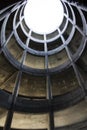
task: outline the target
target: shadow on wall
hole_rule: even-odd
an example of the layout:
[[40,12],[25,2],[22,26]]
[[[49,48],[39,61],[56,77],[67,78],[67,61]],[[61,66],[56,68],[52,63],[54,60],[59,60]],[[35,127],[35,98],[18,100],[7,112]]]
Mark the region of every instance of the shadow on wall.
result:
[[[14,3],[20,1],[24,1],[22,0],[1,0],[0,3],[0,10]],[[80,3],[84,5],[87,5],[87,0],[66,0],[72,2],[76,2]]]
[[75,2],[79,4],[79,3],[87,6],[87,0],[66,0],[70,2]]
[[24,1],[22,0],[1,0],[0,3],[0,10],[10,5],[19,1]]

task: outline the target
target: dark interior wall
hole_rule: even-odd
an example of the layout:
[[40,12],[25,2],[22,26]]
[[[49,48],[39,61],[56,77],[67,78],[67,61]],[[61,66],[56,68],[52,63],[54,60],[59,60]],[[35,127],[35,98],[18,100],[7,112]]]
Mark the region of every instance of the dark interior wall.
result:
[[79,3],[87,6],[87,0],[68,0],[66,1],[74,2],[78,2]]
[[[13,3],[17,2],[18,1],[24,1],[22,0],[0,0],[0,9],[2,9]],[[87,0],[68,0],[66,1],[71,1],[75,2],[75,1],[85,5],[87,5]]]
[[2,9],[6,7],[7,7],[7,6],[19,1],[24,1],[22,0],[0,0],[0,9]]

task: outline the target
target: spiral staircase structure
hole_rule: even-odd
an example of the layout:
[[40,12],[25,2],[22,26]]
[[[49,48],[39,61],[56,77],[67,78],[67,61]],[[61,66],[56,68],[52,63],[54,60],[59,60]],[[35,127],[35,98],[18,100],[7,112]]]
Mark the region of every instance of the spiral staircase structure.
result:
[[82,130],[86,129],[87,119],[87,73],[87,8],[76,3],[70,2],[65,0],[61,0],[62,5],[64,10],[63,20],[60,26],[50,33],[40,34],[31,30],[26,24],[25,20],[24,11],[27,1],[21,1],[7,7],[7,8],[0,10],[0,28],[1,26],[0,33],[0,123],[1,129],[6,130],[11,130],[9,129],[18,130],[71,130],[75,129],[77,130],[82,129]]

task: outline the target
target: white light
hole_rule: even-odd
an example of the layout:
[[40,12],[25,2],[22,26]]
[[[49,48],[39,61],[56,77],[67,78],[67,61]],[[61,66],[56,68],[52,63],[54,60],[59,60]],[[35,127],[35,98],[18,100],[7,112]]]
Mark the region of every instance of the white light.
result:
[[56,27],[59,27],[63,20],[63,12],[64,14],[63,6],[60,0],[29,0],[26,5],[24,11],[24,13],[25,21],[28,27],[33,31],[40,34],[44,34],[44,33],[46,34],[54,31],[58,28]]

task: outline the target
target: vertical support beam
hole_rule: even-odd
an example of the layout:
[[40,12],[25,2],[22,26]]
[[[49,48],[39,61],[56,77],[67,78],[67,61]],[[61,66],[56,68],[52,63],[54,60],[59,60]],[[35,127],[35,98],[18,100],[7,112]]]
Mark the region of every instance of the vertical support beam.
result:
[[49,115],[49,130],[54,130],[54,115],[53,110],[50,110]]
[[[13,93],[12,92],[11,103],[7,116],[4,128],[2,129],[5,130],[10,130],[13,116],[14,112],[14,107],[17,99],[20,86],[21,79],[22,75],[22,68],[24,61],[25,63],[26,54],[26,50],[25,50],[22,57],[21,62],[20,71],[18,73],[16,80],[16,82]],[[26,42],[26,45],[27,43],[29,40],[29,38]]]
[[5,125],[3,129],[4,130],[10,130],[13,116],[14,110],[14,105],[15,105],[18,94],[19,89],[20,85],[21,78],[22,72],[20,70],[17,76],[16,83],[12,96],[10,109],[9,109],[6,120]]
[[9,110],[8,111],[7,116],[4,128],[2,129],[5,130],[10,130],[12,120],[13,116],[13,110],[11,109]]
[[49,108],[50,106],[49,111],[49,130],[54,130],[54,114],[52,106],[52,87],[50,79],[50,77],[51,76],[47,75],[47,80],[46,78],[47,82],[47,98],[49,101]]
[[46,35],[44,35],[44,39],[45,41],[44,45],[45,53],[45,69],[47,70],[46,79],[46,86],[47,94],[47,98],[49,101],[49,108],[50,106],[49,111],[49,130],[54,130],[54,116],[52,108],[52,101],[51,103],[52,97],[52,86],[49,74],[48,65],[48,55],[47,50],[48,52],[47,48],[46,37]]
[[45,57],[45,68],[47,71],[48,73],[48,57],[47,50],[48,52],[47,48],[46,37],[45,33],[44,35],[44,42],[45,40],[44,45]]
[[47,85],[46,83],[47,89],[47,98],[50,102],[52,98],[52,88],[50,78],[48,74],[47,76],[46,79],[47,77],[46,81]]

